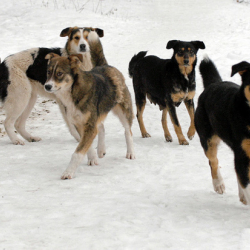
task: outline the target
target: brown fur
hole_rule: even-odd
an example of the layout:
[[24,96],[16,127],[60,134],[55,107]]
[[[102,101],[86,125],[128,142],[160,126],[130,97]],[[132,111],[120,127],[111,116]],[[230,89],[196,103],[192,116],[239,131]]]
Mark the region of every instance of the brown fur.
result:
[[[127,87],[122,73],[115,68],[107,65],[101,67],[97,67],[88,72],[83,71],[79,66],[82,60],[82,55],[74,55],[67,57],[60,57],[52,53],[46,56],[50,61],[48,67],[48,77],[45,86],[48,92],[48,86],[53,86],[49,91],[54,92],[59,100],[63,103],[72,123],[73,123],[80,135],[80,141],[68,167],[62,176],[62,179],[68,179],[72,178],[83,157],[90,148],[93,141],[98,132],[98,127],[105,119],[108,113],[112,110],[118,116],[124,127],[127,145],[127,158],[131,159],[135,158],[134,153],[131,128],[133,117],[133,113],[131,97]],[[102,92],[105,88],[105,93]]]

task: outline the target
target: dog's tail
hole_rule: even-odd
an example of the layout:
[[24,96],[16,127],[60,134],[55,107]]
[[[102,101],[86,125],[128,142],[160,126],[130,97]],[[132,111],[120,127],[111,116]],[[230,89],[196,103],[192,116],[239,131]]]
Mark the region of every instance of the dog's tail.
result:
[[107,61],[104,54],[102,45],[98,35],[95,31],[92,31],[88,36],[88,40],[90,48],[91,59],[93,66],[94,67],[99,66],[103,66],[108,65]]
[[211,83],[220,82],[222,81],[222,79],[214,63],[210,59],[207,55],[204,55],[203,59],[200,64],[200,68],[199,66],[200,71],[203,81],[204,88],[208,87]]
[[140,52],[136,55],[133,56],[129,63],[129,69],[128,67],[129,75],[132,78],[133,77],[134,69],[139,60],[140,60],[146,56],[147,52],[148,51],[142,51]]

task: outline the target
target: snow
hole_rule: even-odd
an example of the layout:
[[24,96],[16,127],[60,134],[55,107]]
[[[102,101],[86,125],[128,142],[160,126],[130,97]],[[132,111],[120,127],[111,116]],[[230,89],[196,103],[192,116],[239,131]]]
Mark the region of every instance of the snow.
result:
[[[250,235],[249,207],[245,206],[239,202],[236,176],[234,172],[233,153],[222,143],[218,155],[222,174],[226,187],[226,193],[222,195],[216,194],[213,189],[209,165],[201,147],[197,133],[189,146],[180,146],[168,117],[169,129],[174,139],[172,143],[165,142],[161,121],[161,113],[157,106],[147,104],[144,115],[145,125],[152,138],[142,139],[136,118],[134,122],[133,131],[136,160],[126,160],[126,148],[124,130],[116,117],[110,114],[105,122],[107,155],[99,161],[99,166],[87,166],[86,158],[72,180],[61,181],[60,176],[67,166],[77,145],[69,133],[63,121],[57,105],[40,97],[27,123],[27,129],[35,135],[42,137],[42,141],[35,143],[28,143],[24,146],[16,146],[11,143],[3,129],[4,111],[0,112],[0,164],[1,168],[0,189],[0,249],[79,249],[138,250],[143,249],[174,250],[249,249]],[[132,56],[142,50],[148,50],[148,54],[153,54],[163,58],[169,58],[172,54],[172,50],[166,50],[166,43],[171,39],[204,41],[206,49],[198,52],[198,65],[205,52],[215,62],[223,79],[240,83],[240,76],[230,77],[231,65],[250,58],[249,42],[250,38],[250,28],[249,5],[230,0],[177,0],[117,0],[88,1],[58,0],[53,1],[43,0],[8,0],[0,10],[1,44],[0,55],[2,60],[7,56],[22,50],[34,47],[63,47],[67,39],[58,37],[62,29],[72,26],[89,26],[103,28],[105,35],[101,39],[106,57],[110,65],[117,67],[124,75],[135,105],[132,81],[128,76],[128,63]],[[190,121],[183,103],[177,110],[183,133],[187,133]],[[197,69],[197,89],[195,103],[203,89],[200,76]]]

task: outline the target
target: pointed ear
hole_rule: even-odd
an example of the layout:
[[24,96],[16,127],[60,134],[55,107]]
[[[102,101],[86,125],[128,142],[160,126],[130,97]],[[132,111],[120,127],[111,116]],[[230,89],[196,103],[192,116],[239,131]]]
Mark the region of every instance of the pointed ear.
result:
[[73,29],[72,27],[68,27],[68,28],[63,29],[60,34],[60,38],[61,37],[69,36],[71,33]]
[[93,28],[93,30],[97,33],[99,37],[103,37],[104,35],[104,31],[101,29],[97,28]]
[[72,54],[74,55],[70,55],[68,58],[70,62],[70,64],[72,63],[81,64],[79,63],[83,62],[83,58],[82,54]]
[[174,46],[180,41],[178,40],[170,40],[167,44],[166,48],[169,49],[176,47]]
[[246,71],[250,69],[250,64],[248,62],[244,61],[241,62],[232,66],[232,70],[231,77],[237,73],[240,73],[238,74],[243,75]]
[[201,41],[191,41],[198,51],[198,49],[205,49],[205,44]]
[[46,59],[48,60],[48,64],[49,64],[52,58],[57,57],[61,57],[57,54],[53,53],[50,53],[46,55],[45,58]]

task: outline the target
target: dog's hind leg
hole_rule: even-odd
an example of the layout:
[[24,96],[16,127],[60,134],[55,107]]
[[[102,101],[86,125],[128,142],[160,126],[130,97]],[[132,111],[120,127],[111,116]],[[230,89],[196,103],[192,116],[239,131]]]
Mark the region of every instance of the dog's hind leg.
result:
[[30,99],[31,93],[31,87],[29,83],[25,81],[19,83],[22,88],[15,86],[16,82],[15,80],[12,81],[8,89],[8,93],[9,93],[6,100],[4,104],[4,108],[6,113],[6,118],[4,122],[4,126],[7,133],[9,137],[13,144],[18,145],[24,145],[24,141],[18,138],[17,134],[15,132],[15,124],[20,115],[23,113]]
[[213,135],[213,136],[206,140],[206,142],[202,141],[202,139],[201,138],[201,143],[204,149],[205,153],[205,154],[209,160],[209,164],[211,168],[211,172],[213,183],[214,189],[217,193],[222,194],[225,192],[225,185],[222,177],[220,171],[220,167],[218,166],[218,162],[217,153],[218,147],[220,140],[220,139],[217,135]]
[[98,127],[98,141],[97,150],[98,156],[99,158],[103,158],[106,154],[105,139],[105,130],[103,122],[101,122]]
[[174,126],[175,131],[179,141],[180,146],[181,145],[189,145],[188,141],[186,140],[184,136],[180,125],[178,120],[175,107],[173,105],[169,105],[168,108],[168,109],[172,123]]
[[93,126],[93,124],[87,123],[86,123],[83,128],[81,139],[78,146],[72,156],[69,165],[62,175],[61,178],[62,179],[72,179],[75,173],[75,172],[81,163],[84,157],[88,151],[91,147],[93,141],[96,136],[98,131],[96,126]]
[[239,148],[235,150],[235,169],[238,179],[239,191],[239,195],[240,201],[244,204],[250,205],[250,139],[244,139],[241,144]]
[[140,103],[136,102],[137,109],[137,113],[136,115],[139,125],[142,137],[145,138],[151,137],[151,136],[146,130],[143,119],[143,113],[145,108],[146,102],[146,97],[144,100],[140,100]]
[[30,142],[36,142],[41,140],[41,138],[39,137],[35,137],[31,135],[25,130],[25,126],[27,118],[29,117],[30,113],[34,106],[36,102],[37,98],[37,93],[34,91],[32,91],[31,94],[31,96],[27,105],[25,109],[21,115],[17,120],[15,123],[15,127],[18,133],[25,139]]
[[189,129],[187,135],[190,140],[192,140],[195,134],[194,116],[194,103],[193,99],[185,99],[184,102],[189,114],[191,121]]
[[172,142],[172,137],[168,129],[167,122],[167,114],[168,110],[166,107],[164,110],[163,108],[162,115],[162,124],[164,132],[165,138],[167,142]]
[[119,103],[112,109],[113,113],[118,116],[119,119],[125,129],[125,135],[127,147],[127,151],[126,158],[131,159],[135,159],[135,156],[133,142],[133,138],[131,129],[132,125],[133,116],[132,105],[128,105],[124,103]]

